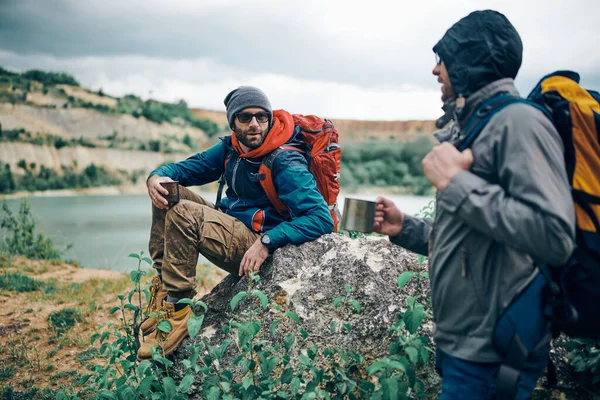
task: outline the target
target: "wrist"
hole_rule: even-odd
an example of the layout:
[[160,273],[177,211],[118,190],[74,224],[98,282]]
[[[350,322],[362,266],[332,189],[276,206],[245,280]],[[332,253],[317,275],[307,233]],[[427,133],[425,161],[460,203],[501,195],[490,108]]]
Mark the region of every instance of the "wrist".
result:
[[403,224],[404,226],[405,217],[403,212],[400,212],[400,219],[397,233],[393,236],[397,236],[402,232]]
[[260,236],[259,241],[268,251],[270,255],[275,249],[271,241],[271,239],[267,233],[262,233]]

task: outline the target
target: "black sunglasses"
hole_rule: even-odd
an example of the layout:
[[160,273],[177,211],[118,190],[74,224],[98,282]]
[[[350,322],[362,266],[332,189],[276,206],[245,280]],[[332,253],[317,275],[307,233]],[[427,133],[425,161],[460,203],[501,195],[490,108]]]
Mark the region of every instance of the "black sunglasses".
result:
[[236,114],[237,118],[240,123],[250,123],[254,117],[256,118],[257,122],[261,123],[265,123],[269,121],[270,117],[270,113],[262,111],[257,113],[241,112]]

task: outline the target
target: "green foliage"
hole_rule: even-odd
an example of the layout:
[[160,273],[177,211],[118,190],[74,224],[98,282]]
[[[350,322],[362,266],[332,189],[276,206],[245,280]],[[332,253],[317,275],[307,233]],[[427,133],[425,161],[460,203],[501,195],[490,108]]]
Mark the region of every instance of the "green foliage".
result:
[[28,292],[35,291],[41,288],[43,285],[42,283],[25,275],[18,273],[9,272],[0,274],[0,289],[18,292]]
[[569,363],[579,375],[582,385],[593,391],[600,391],[600,339],[590,339],[576,338],[569,341],[564,345],[568,353],[568,357]]
[[405,187],[407,192],[419,195],[425,195],[432,192],[432,187],[423,174],[420,160],[432,149],[432,144],[427,138],[423,137],[413,141],[402,142],[398,141],[389,142],[381,141],[364,142],[348,144],[343,147],[341,170],[341,183],[344,188],[356,188],[362,186],[390,186]]
[[115,109],[105,104],[100,104],[86,101],[80,98],[76,98],[73,96],[67,96],[67,103],[68,107],[75,108],[83,108],[92,109],[104,113],[114,113]]
[[2,67],[0,67],[0,77],[14,77],[19,75],[19,74],[8,70]]
[[4,90],[0,91],[0,102],[5,102],[13,104],[18,104],[27,103],[27,94],[33,90],[40,89],[43,94],[48,93],[50,87],[60,84],[65,84],[79,87],[79,83],[70,75],[63,73],[46,72],[37,70],[32,70],[21,73],[12,72],[0,67],[0,84],[5,85],[13,90]]
[[190,149],[194,149],[195,147],[195,145],[191,137],[187,132],[182,140],[183,144],[187,145]]
[[15,142],[28,143],[36,145],[46,145],[53,146],[58,149],[65,147],[74,147],[79,146],[91,148],[101,147],[116,148],[127,150],[137,149],[147,151],[170,153],[184,153],[187,151],[180,149],[174,151],[171,147],[171,143],[173,142],[186,144],[191,150],[197,150],[197,145],[187,133],[181,140],[174,135],[166,136],[161,140],[150,139],[146,140],[142,140],[135,138],[119,137],[115,130],[111,135],[101,136],[97,139],[105,140],[109,142],[108,144],[99,143],[83,137],[75,138],[69,138],[47,133],[38,133],[34,134],[22,128],[11,130],[0,130],[0,142]]
[[195,116],[188,107],[186,102],[182,100],[176,103],[168,103],[149,100],[144,101],[140,98],[134,95],[126,95],[118,101],[117,108],[117,112],[125,114],[130,114],[137,118],[142,116],[149,120],[159,124],[164,122],[187,126],[191,126],[202,130],[210,137],[215,136],[221,131],[216,123],[209,119],[201,119]]
[[47,72],[39,70],[30,70],[21,74],[22,77],[26,79],[38,81],[47,86],[55,85],[60,84],[64,84],[74,86],[80,86],[73,76],[65,73],[59,72]]
[[[432,198],[427,205],[424,206],[417,214],[417,216],[425,218],[431,218],[431,219],[435,218],[435,209],[436,203],[435,198]],[[423,255],[419,254],[418,256],[418,260],[419,264],[423,264],[427,259],[427,257]]]
[[68,138],[47,133],[39,133],[33,134],[23,128],[17,129],[0,131],[0,142],[15,142],[28,143],[36,145],[46,145],[53,146],[59,149],[63,147],[71,147],[80,146],[92,148],[96,147],[96,145],[88,139],[83,137],[75,138]]
[[77,354],[76,359],[76,360],[79,364],[83,364],[96,358],[100,355],[99,350],[95,347],[90,347],[88,349]]
[[150,140],[148,143],[150,151],[156,152],[160,152],[161,150],[161,144],[160,140]]
[[58,399],[61,400],[72,399],[72,397],[68,397],[65,395],[64,390],[57,391],[48,388],[42,389],[35,387],[26,388],[22,391],[16,390],[9,386],[6,387],[0,387],[0,398],[7,400],[29,400],[33,399],[38,400],[54,400]]
[[[176,103],[169,103],[152,100],[144,101],[136,95],[126,95],[118,100],[116,109],[104,104],[93,103],[73,96],[67,96],[63,89],[52,89],[54,93],[67,99],[64,107],[92,109],[104,113],[114,113],[129,114],[137,118],[142,116],[149,120],[159,124],[164,122],[187,126],[191,126],[202,130],[211,138],[222,131],[215,122],[209,119],[202,119],[195,116],[188,107],[187,103],[183,100]],[[47,93],[53,87],[60,84],[75,86],[81,86],[71,75],[65,73],[47,72],[36,70],[27,71],[21,74],[12,72],[0,67],[0,83],[5,83],[13,87],[13,91],[0,91],[0,102],[8,102],[14,104],[27,102],[27,93],[31,91],[32,82],[40,82],[42,86],[42,93]],[[101,89],[96,93],[102,97],[106,95]],[[17,88],[22,92],[16,92]]]
[[14,92],[0,91],[0,103],[4,103],[17,104],[23,103],[23,96],[20,94]]
[[[207,308],[204,303],[189,299],[180,301],[193,307],[194,313],[187,324],[190,338],[195,338],[185,349],[187,356],[182,362],[184,368],[183,377],[178,383],[171,376],[172,361],[164,357],[159,347],[153,350],[152,360],[137,361],[136,354],[139,344],[138,331],[142,310],[141,293],[145,293],[148,301],[149,293],[140,287],[140,279],[146,273],[139,268],[142,262],[153,263],[141,253],[129,255],[138,260],[138,267],[130,276],[135,288],[126,296],[119,296],[122,305],[112,308],[111,313],[120,313],[120,323],[97,332],[91,338],[92,344],[99,346],[99,354],[106,362],[86,367],[89,373],[81,377],[79,384],[82,388],[78,396],[97,398],[187,399],[192,383],[202,382],[196,397],[211,399],[253,399],[257,398],[296,399],[374,399],[425,398],[424,383],[418,379],[418,369],[430,362],[431,346],[428,339],[420,335],[422,324],[430,317],[419,299],[407,296],[405,312],[399,314],[399,321],[390,328],[396,335],[386,356],[368,363],[362,355],[342,347],[320,348],[307,344],[310,334],[302,326],[302,319],[292,311],[284,311],[278,304],[272,305],[265,293],[255,288],[260,277],[251,273],[248,289],[237,294],[230,300],[230,307],[236,315],[220,328],[226,337],[219,343],[213,344],[199,335]],[[338,314],[331,322],[331,329],[346,334],[352,333],[352,316],[365,311],[356,298],[356,290],[347,285],[340,289],[341,296],[333,300],[333,307]],[[296,331],[283,336],[278,331],[279,324],[296,327]],[[273,322],[264,327],[260,317],[264,311],[274,316]],[[423,274],[414,274],[403,279],[405,285],[410,279],[427,279]],[[225,354],[234,357],[232,369],[226,367]],[[245,307],[239,312],[241,303]]]
[[0,185],[0,193],[11,193],[17,191],[35,191],[86,188],[121,184],[121,179],[114,176],[102,167],[97,166],[93,163],[87,166],[81,173],[75,172],[74,166],[69,167],[63,166],[60,174],[52,169],[42,166],[37,169],[35,164],[29,165],[23,160],[19,160],[18,166],[25,171],[25,175],[13,175],[9,165],[5,165],[0,162],[0,176],[10,177],[12,181],[7,180]]
[[14,177],[11,170],[10,165],[6,164],[3,166],[0,162],[0,193],[11,193],[15,190],[16,186],[15,182]]
[[14,365],[7,365],[5,364],[0,367],[0,381],[9,379],[13,377],[17,370],[17,367]]
[[28,258],[33,259],[60,260],[61,256],[50,238],[46,238],[42,232],[35,234],[35,228],[36,224],[29,204],[25,198],[20,205],[19,213],[15,216],[9,208],[7,202],[3,201],[2,207],[3,211],[0,222],[0,228],[7,230],[8,234],[3,237],[0,243],[0,250],[10,255],[22,255]]
[[72,328],[77,322],[81,322],[82,318],[79,312],[75,309],[70,308],[66,308],[52,313],[48,316],[49,326],[54,329],[58,335],[60,335]]

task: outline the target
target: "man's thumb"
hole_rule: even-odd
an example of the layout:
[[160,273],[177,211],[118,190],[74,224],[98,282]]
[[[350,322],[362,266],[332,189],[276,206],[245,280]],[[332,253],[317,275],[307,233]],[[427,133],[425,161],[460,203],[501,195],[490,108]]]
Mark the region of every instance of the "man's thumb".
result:
[[474,161],[472,150],[470,148],[465,150],[461,153],[462,155],[462,165],[465,169],[469,169],[472,165]]

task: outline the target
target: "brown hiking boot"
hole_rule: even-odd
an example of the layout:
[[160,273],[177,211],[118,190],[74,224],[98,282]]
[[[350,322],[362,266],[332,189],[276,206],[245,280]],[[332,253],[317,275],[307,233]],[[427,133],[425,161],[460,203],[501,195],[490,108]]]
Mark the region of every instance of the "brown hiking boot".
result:
[[157,320],[168,320],[172,327],[171,332],[167,333],[156,330],[149,336],[145,338],[138,351],[137,357],[139,361],[152,358],[152,352],[151,347],[156,347],[161,346],[163,350],[163,356],[167,356],[174,352],[180,345],[185,338],[189,336],[187,327],[187,323],[192,313],[192,308],[188,305],[179,311],[175,311],[174,304],[163,300],[161,309],[159,311],[160,315]]
[[[159,276],[157,275],[152,279],[152,283],[149,289],[151,295],[148,304],[146,312],[148,314],[154,313],[155,314],[159,311],[162,301],[167,297],[167,292],[163,288],[162,282]],[[159,320],[154,316],[149,316],[144,320],[140,326],[143,336],[146,336],[153,332]]]

